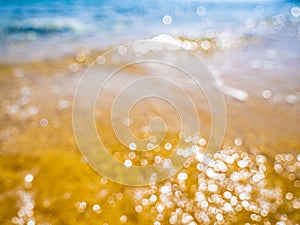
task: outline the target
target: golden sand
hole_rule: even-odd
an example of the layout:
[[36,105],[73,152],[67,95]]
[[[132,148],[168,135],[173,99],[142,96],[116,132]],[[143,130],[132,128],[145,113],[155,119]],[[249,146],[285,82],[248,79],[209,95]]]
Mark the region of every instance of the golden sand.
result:
[[[215,164],[203,171],[200,158],[206,144],[198,141],[195,145],[199,152],[175,177],[156,185],[138,188],[120,185],[107,180],[96,173],[85,163],[76,145],[72,129],[72,103],[77,84],[84,70],[97,53],[93,53],[86,56],[79,55],[50,61],[13,65],[2,65],[0,71],[1,120],[0,129],[0,224],[7,224],[156,224],[240,224],[294,224],[300,221],[300,131],[299,127],[300,117],[300,103],[292,105],[282,101],[275,104],[262,98],[259,93],[251,92],[249,100],[241,102],[226,96],[227,114],[228,120],[223,149],[215,159]],[[129,155],[129,150],[116,141],[109,121],[109,105],[114,95],[113,89],[106,98],[106,102],[99,106],[102,116],[96,118],[98,130],[113,155],[121,161],[131,157],[134,164],[139,165],[146,160],[150,164],[155,160],[152,154]],[[167,138],[175,143],[177,136],[176,120],[178,116],[161,102],[150,99],[142,104],[133,112],[135,121],[133,130],[140,127],[160,109],[165,113],[174,130],[170,129]],[[202,130],[200,135],[207,140],[210,129],[210,113],[205,99],[189,89],[191,96],[202,103],[198,108]],[[241,88],[247,89],[250,85],[238,79],[239,75],[234,73],[224,79],[228,83],[232,81]],[[148,68],[132,67],[125,71],[133,76],[150,73]],[[168,155],[168,151],[162,150],[155,153],[163,158]],[[206,56],[208,61],[214,61],[213,56]],[[138,136],[143,136],[143,132],[137,132]]]

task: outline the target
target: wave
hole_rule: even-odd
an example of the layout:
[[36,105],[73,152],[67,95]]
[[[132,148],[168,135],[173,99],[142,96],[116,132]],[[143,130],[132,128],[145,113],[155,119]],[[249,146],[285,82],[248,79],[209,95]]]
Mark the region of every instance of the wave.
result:
[[45,35],[61,33],[74,33],[79,34],[84,33],[88,31],[88,26],[87,26],[80,21],[75,19],[67,18],[35,18],[33,19],[29,19],[22,22],[10,24],[6,25],[3,30],[7,33],[10,34],[20,34],[24,33],[33,32],[39,35]]

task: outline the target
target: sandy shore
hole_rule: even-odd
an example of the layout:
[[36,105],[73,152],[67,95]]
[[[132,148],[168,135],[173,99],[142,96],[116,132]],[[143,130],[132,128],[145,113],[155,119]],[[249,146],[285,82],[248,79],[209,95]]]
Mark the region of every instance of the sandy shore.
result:
[[[0,181],[1,190],[0,197],[2,204],[0,215],[1,224],[11,224],[12,218],[23,218],[26,222],[33,218],[39,224],[106,224],[116,224],[126,219],[128,224],[151,224],[160,213],[153,212],[152,206],[143,205],[138,198],[132,199],[132,196],[141,191],[146,195],[156,194],[165,183],[160,184],[156,187],[135,188],[123,186],[108,181],[97,174],[86,165],[76,145],[72,129],[72,102],[77,85],[84,71],[100,52],[92,52],[48,61],[11,65],[0,65],[1,120],[0,131],[0,171],[2,175]],[[300,182],[298,161],[293,170],[277,174],[272,177],[274,160],[278,154],[291,154],[295,163],[300,152],[300,115],[299,74],[292,74],[289,68],[278,70],[268,70],[249,67],[249,62],[245,61],[241,65],[242,58],[235,59],[236,53],[228,51],[213,53],[199,53],[225,85],[223,89],[227,108],[227,128],[223,143],[225,149],[233,149],[239,154],[246,152],[251,160],[255,160],[256,155],[261,154],[266,156],[267,175],[264,179],[267,186],[271,189],[277,186],[281,188],[284,201],[272,213],[268,214],[271,222],[279,221],[284,213],[292,223],[299,220],[299,207],[289,206],[285,197],[286,193],[293,193],[296,199],[300,197],[295,181]],[[111,146],[112,154],[121,161],[126,159],[129,151],[114,139],[113,131],[107,119],[112,99],[119,87],[111,86],[104,102],[96,106],[102,116],[96,117],[98,129],[107,145]],[[140,105],[134,113],[134,129],[140,128],[148,118],[159,113],[162,117],[166,116],[173,129],[169,129],[168,137],[175,141],[177,137],[176,115],[169,106],[165,106],[163,102],[155,101],[151,99]],[[210,112],[206,101],[189,81],[182,84],[194,100],[200,103],[197,108],[201,126],[201,136],[207,140],[210,129]],[[160,72],[160,67],[139,66],[130,68],[125,71],[128,77],[121,77],[126,81],[138,76]],[[243,209],[233,214],[224,214],[224,220],[228,221],[233,218],[232,222],[237,224],[248,220],[251,213],[247,210]],[[26,193],[34,204],[34,210],[19,213],[24,204]],[[148,154],[140,155],[132,162],[139,164],[141,159],[147,159],[150,164],[154,157]],[[186,187],[186,196],[193,194],[196,188],[191,179]],[[161,221],[169,221],[173,208],[167,209]],[[184,169],[191,177],[198,172],[193,167]],[[235,91],[246,93],[247,97],[240,99]],[[34,177],[33,181],[24,180],[29,173]],[[137,206],[143,206],[143,213],[137,213]],[[175,178],[167,182],[179,185]],[[294,178],[287,178],[285,174],[294,174]],[[229,58],[232,62],[229,67],[226,63]],[[143,135],[139,129],[136,135]],[[259,186],[252,186],[258,192]],[[8,210],[7,205],[12,205]],[[185,212],[189,211],[183,207]],[[267,90],[272,90],[270,94]]]

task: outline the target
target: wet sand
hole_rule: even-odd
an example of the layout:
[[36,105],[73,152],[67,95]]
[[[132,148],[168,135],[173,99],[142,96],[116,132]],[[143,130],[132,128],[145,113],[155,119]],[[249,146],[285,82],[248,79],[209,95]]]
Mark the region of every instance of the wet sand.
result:
[[[156,221],[166,224],[172,223],[175,213],[180,220],[188,214],[194,217],[178,224],[187,224],[192,221],[208,224],[214,221],[227,224],[239,224],[243,222],[272,223],[284,221],[288,224],[294,224],[299,221],[300,197],[300,157],[300,116],[299,74],[291,75],[288,68],[281,71],[249,68],[248,63],[240,64],[239,59],[235,61],[231,52],[212,53],[198,52],[212,69],[221,71],[221,80],[227,86],[234,87],[247,93],[249,98],[241,101],[225,93],[227,112],[227,128],[223,143],[224,155],[238,154],[236,161],[247,158],[249,165],[245,167],[228,163],[228,170],[219,172],[229,177],[236,171],[255,174],[259,171],[264,174],[264,183],[258,184],[247,179],[231,184],[251,184],[253,191],[250,202],[260,204],[264,201],[271,205],[266,215],[260,210],[248,209],[242,197],[232,211],[208,212],[199,206],[195,197],[201,182],[210,185],[209,176],[199,170],[197,159],[181,171],[189,176],[189,180],[174,178],[153,186],[138,188],[119,185],[106,180],[92,170],[84,161],[76,145],[72,129],[72,102],[77,85],[85,69],[99,53],[93,52],[88,56],[73,56],[46,61],[12,65],[1,65],[0,74],[1,117],[0,134],[0,171],[2,175],[0,179],[0,200],[1,204],[0,217],[1,224],[22,224],[21,220],[27,222],[31,220],[38,224],[124,224],[152,224]],[[109,90],[104,103],[96,104],[101,116],[96,115],[97,127],[107,145],[111,147],[111,153],[121,161],[126,159],[130,151],[116,141],[109,123],[109,105],[118,88],[113,86]],[[141,104],[134,113],[134,122],[133,130],[141,127],[151,116],[159,114],[168,118],[172,128],[168,130],[168,137],[175,142],[178,130],[177,115],[162,102],[151,99]],[[201,137],[208,139],[211,121],[209,108],[205,99],[191,83],[182,83],[193,99],[200,103],[197,108],[201,126]],[[129,68],[125,72],[128,76],[122,77],[125,81],[141,75],[156,73],[165,68],[141,66]],[[203,191],[207,198],[213,199],[213,193],[223,196],[226,189],[238,196],[238,192],[220,181],[216,182],[219,188],[217,191]],[[143,159],[151,163],[155,160],[152,154],[139,154],[132,160],[134,164],[141,165]],[[270,190],[278,200],[259,195],[261,189]],[[229,56],[233,63],[228,70],[220,70],[221,66]],[[265,89],[272,89],[272,95],[269,99],[263,98],[261,94]],[[160,188],[172,185],[171,195],[164,193]],[[223,203],[208,200],[209,206],[222,207]],[[163,151],[156,153],[163,157],[170,153]],[[198,211],[207,212],[208,221],[204,215]],[[275,167],[280,161],[282,169]],[[137,129],[137,135],[145,135]],[[198,142],[200,149],[205,148]],[[166,207],[167,202],[172,205]],[[140,193],[141,197],[136,197]]]

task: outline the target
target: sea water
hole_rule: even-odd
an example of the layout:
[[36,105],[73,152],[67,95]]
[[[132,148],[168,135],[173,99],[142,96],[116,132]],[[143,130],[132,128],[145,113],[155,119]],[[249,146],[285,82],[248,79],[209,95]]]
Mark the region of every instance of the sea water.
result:
[[206,37],[213,38],[224,33],[231,38],[238,36],[258,36],[275,41],[288,39],[289,45],[299,46],[300,34],[300,4],[296,1],[251,1],[245,0],[241,1],[233,0],[203,1],[161,1],[157,0],[149,1],[144,0],[138,1],[103,1],[91,0],[81,1],[77,0],[71,1],[54,1],[46,0],[40,1],[33,0],[29,1],[0,1],[0,59],[1,63],[56,57],[62,54],[69,54],[80,48],[100,49],[119,43],[148,38],[162,34],[167,34],[177,37],[182,37],[193,39]]

